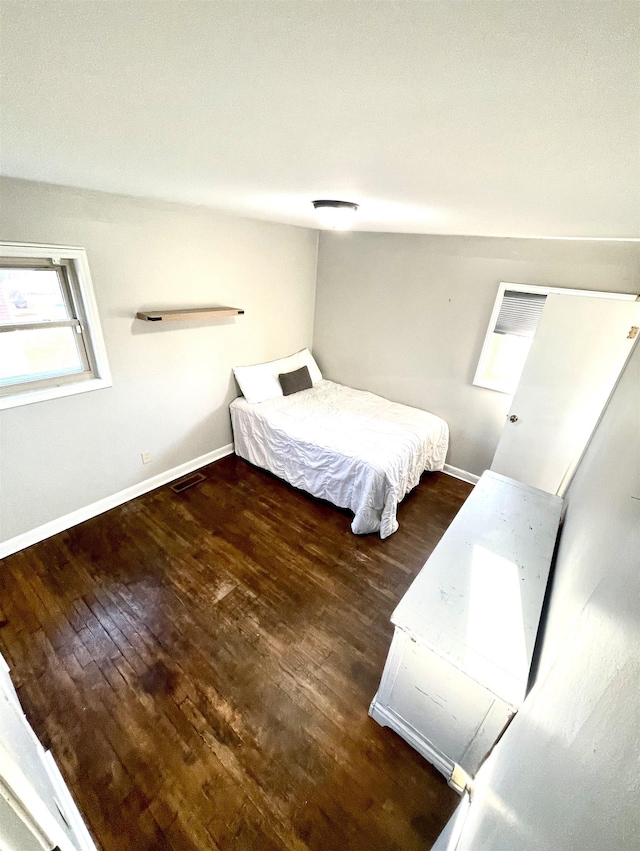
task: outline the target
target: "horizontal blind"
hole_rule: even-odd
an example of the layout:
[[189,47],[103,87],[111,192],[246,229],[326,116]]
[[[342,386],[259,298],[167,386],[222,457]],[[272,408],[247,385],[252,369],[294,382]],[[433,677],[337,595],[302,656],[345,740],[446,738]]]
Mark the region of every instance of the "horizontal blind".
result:
[[523,292],[510,291],[506,290],[504,295],[494,330],[496,334],[510,334],[532,338],[535,333],[546,299],[546,295]]

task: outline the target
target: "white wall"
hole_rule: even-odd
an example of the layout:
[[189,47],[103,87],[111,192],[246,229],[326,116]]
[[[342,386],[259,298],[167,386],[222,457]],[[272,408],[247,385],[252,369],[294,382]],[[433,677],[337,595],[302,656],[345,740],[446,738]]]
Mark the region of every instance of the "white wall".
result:
[[[113,377],[112,388],[0,411],[0,541],[10,538],[231,442],[228,404],[236,394],[231,365],[269,360],[311,345],[318,234],[312,230],[232,217],[201,208],[160,203],[9,179],[0,181],[0,238],[6,241],[42,242],[86,247]],[[137,309],[204,305],[229,304],[246,310],[244,317],[162,325],[133,319]],[[150,450],[153,462],[142,467],[140,451]]]
[[566,518],[561,537],[539,676],[532,692],[481,772],[458,851],[634,851],[640,848],[640,635],[640,350],[637,346],[568,492]]
[[471,237],[322,232],[320,238],[314,340],[314,351],[327,378],[379,393],[388,398],[432,411],[448,421],[452,432],[448,463],[479,475],[490,466],[510,401],[509,396],[471,385],[500,281],[623,292],[640,293],[640,244],[575,241],[506,239]]

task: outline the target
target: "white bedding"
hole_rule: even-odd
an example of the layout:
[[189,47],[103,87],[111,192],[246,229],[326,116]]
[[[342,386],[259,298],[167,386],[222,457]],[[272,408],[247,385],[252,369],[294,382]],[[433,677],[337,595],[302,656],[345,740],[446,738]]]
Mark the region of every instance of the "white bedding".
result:
[[442,470],[448,446],[448,427],[445,421],[424,411],[392,402],[370,393],[357,390],[323,379],[311,389],[253,404],[240,397],[230,405],[236,454],[254,464],[268,470],[295,486],[336,505],[353,511],[352,531],[358,535],[378,531],[382,539],[397,531],[396,511],[398,503],[418,482],[423,471]]

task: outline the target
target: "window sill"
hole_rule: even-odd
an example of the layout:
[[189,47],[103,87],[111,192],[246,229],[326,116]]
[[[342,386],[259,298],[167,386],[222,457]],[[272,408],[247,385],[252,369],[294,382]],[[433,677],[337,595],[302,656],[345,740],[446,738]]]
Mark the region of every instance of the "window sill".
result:
[[0,396],[0,410],[23,406],[48,400],[111,387],[113,381],[102,378],[94,378],[89,380],[45,388],[38,390],[26,390],[5,396]]

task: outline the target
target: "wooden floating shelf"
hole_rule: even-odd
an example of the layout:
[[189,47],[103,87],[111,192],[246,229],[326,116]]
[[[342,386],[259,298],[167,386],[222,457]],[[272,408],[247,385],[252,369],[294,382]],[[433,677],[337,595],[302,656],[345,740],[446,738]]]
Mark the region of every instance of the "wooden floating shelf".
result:
[[244,314],[244,310],[237,308],[225,306],[219,307],[189,308],[174,310],[163,310],[139,312],[136,313],[136,318],[142,320],[155,322],[160,321],[181,321],[193,319],[201,319],[219,317],[229,317]]

